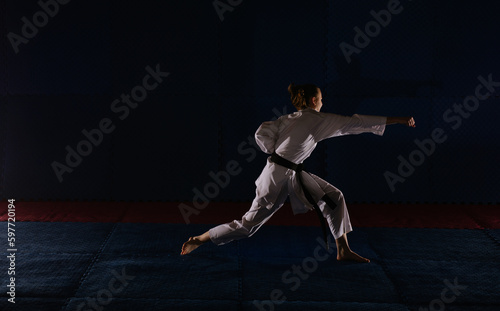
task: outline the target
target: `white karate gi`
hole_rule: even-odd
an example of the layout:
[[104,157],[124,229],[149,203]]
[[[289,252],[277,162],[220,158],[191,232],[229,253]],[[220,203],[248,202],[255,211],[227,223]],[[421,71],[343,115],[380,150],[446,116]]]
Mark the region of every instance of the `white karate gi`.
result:
[[[319,141],[332,137],[369,132],[382,136],[385,130],[386,117],[376,116],[355,115],[349,117],[328,113],[318,112],[310,108],[286,115],[274,121],[263,122],[255,134],[256,141],[263,152],[270,154],[275,152],[280,156],[294,163],[301,163],[310,156]],[[251,236],[282,206],[289,194],[294,215],[314,209],[304,195],[297,178],[295,171],[273,163],[269,157],[263,171],[256,181],[256,196],[249,211],[241,219],[217,226],[209,230],[210,239],[217,245],[222,245],[234,240]],[[335,239],[352,230],[348,212],[342,192],[324,180],[315,175],[300,171],[305,186],[316,201],[322,212]],[[338,206],[333,210],[321,199],[326,193]]]

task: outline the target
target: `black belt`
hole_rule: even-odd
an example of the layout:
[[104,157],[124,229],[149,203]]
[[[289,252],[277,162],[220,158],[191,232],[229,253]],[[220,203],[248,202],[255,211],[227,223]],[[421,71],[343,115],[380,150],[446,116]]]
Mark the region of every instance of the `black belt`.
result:
[[[274,152],[271,156],[271,161],[279,165],[295,171],[300,185],[308,202],[313,206],[319,218],[321,225],[327,249],[329,249],[328,240],[328,234],[326,220],[323,216],[319,207],[315,201],[310,193],[305,186],[303,182],[302,176],[300,173],[303,169],[303,164],[296,164],[280,156]],[[326,194],[322,199],[333,209],[337,206]]]

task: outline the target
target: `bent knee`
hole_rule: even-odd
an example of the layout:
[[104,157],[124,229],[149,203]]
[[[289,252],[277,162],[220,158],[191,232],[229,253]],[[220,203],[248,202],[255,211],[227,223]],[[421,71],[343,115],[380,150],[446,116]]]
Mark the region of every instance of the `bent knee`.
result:
[[342,202],[346,199],[344,199],[344,193],[343,195],[342,191],[338,190],[339,191],[335,191],[326,193],[327,196],[331,199],[336,202]]
[[340,191],[336,191],[334,192],[326,193],[324,198],[322,199],[329,205],[330,205],[334,204],[334,208],[335,206],[344,205],[345,203],[345,199],[343,193]]
[[340,190],[336,192],[335,191],[334,196],[336,196],[338,201],[342,201],[344,200],[344,196],[342,192]]

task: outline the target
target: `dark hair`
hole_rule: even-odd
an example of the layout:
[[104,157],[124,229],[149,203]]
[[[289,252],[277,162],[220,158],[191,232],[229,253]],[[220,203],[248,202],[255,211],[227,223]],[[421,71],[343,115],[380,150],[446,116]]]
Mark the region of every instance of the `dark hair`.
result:
[[307,108],[310,98],[317,96],[319,92],[319,88],[316,85],[312,84],[294,85],[296,84],[292,83],[288,86],[288,92],[290,93],[292,104],[298,109],[296,110],[301,110]]

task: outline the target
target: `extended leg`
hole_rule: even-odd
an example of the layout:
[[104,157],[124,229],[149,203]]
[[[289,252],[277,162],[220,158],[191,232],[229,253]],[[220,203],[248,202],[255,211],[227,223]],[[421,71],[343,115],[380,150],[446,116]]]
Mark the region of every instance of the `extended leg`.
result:
[[255,200],[254,200],[250,209],[242,218],[241,220],[235,220],[231,222],[217,226],[209,230],[210,238],[213,243],[217,245],[222,245],[231,242],[231,241],[249,237],[259,230],[262,225],[266,223],[279,208],[281,208],[288,195],[288,190],[287,185],[284,185],[273,206],[269,209],[261,205]]
[[232,241],[252,236],[263,224],[269,220],[272,216],[283,204],[288,194],[288,190],[286,184],[282,189],[273,207],[269,209],[260,205],[254,200],[249,211],[244,214],[241,220],[235,220],[231,222],[217,226],[213,228],[201,235],[194,237],[190,237],[188,241],[183,244],[182,248],[181,255],[186,255],[210,240],[217,245],[222,245]]

